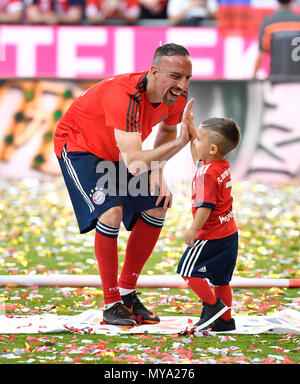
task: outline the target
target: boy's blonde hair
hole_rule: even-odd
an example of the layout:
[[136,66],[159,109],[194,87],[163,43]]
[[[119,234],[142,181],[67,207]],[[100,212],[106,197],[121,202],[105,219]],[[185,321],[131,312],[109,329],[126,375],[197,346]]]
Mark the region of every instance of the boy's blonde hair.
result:
[[204,120],[201,124],[201,128],[202,128],[208,131],[208,138],[211,144],[214,144],[218,146],[220,153],[224,156],[238,146],[240,141],[241,135],[240,129],[238,125],[233,119],[223,118],[209,118],[211,119]]

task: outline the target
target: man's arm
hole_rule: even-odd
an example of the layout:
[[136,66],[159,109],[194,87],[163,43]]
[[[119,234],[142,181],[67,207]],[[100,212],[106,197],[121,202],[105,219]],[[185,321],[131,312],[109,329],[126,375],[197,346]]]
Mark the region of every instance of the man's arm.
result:
[[[159,168],[154,169],[150,176],[150,189],[151,193],[154,193],[157,184],[159,187],[159,196],[157,202],[158,206],[164,197],[164,208],[171,208],[172,204],[172,194],[165,180],[163,174],[163,170],[166,163],[162,163]],[[154,145],[154,149],[162,145],[172,141],[176,139],[177,135],[177,125],[171,125],[173,126],[166,125],[163,121],[159,125],[158,131],[155,140]]]
[[164,144],[176,139],[177,135],[177,125],[168,126],[163,122],[162,121],[159,125],[158,131],[156,136],[154,144],[154,148],[156,148]]
[[127,167],[131,173],[135,175],[158,166],[160,162],[167,161],[183,148],[189,140],[188,133],[186,129],[182,131],[180,137],[167,143],[155,148],[151,150],[142,150],[142,142],[139,134],[137,133],[127,132],[115,129],[115,139]]
[[[150,150],[142,150],[142,142],[139,134],[137,133],[127,132],[116,129],[114,130],[116,142],[123,157],[124,162],[132,174],[136,174],[157,167],[159,162],[167,161],[177,153],[189,142],[190,136],[186,125],[182,124],[180,134],[176,139],[175,129],[170,126],[163,124],[160,127],[160,132],[156,140],[154,149]],[[185,110],[191,110],[192,104],[190,100],[186,106]],[[152,163],[156,161],[156,165]]]

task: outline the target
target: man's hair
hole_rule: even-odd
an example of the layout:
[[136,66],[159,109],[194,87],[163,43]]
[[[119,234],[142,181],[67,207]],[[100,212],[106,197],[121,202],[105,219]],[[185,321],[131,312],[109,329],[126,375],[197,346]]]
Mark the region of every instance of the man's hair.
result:
[[223,118],[211,118],[206,120],[201,123],[201,128],[202,128],[208,131],[208,138],[210,143],[218,146],[220,153],[224,156],[235,148],[239,144],[241,136],[240,129],[237,123],[233,119]]
[[166,56],[190,56],[189,52],[184,46],[173,43],[168,43],[158,47],[155,52],[154,55],[152,64],[154,65],[158,65],[163,57]]
[[281,4],[288,4],[292,2],[294,0],[279,0],[277,1]]

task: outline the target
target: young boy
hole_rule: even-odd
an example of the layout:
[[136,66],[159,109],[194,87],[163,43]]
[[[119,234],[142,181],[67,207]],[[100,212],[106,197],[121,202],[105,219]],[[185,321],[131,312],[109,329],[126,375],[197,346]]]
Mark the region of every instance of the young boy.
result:
[[[229,283],[232,276],[236,261],[238,249],[238,234],[232,209],[230,165],[224,156],[237,146],[240,140],[240,130],[235,120],[222,118],[213,118],[203,121],[197,131],[193,121],[193,115],[190,111],[184,115],[183,124],[187,124],[191,135],[191,152],[197,168],[192,184],[192,203],[193,223],[184,235],[184,240],[188,246],[179,263],[177,271],[184,279],[188,285],[199,297],[203,303],[203,309],[199,320],[194,326],[195,330],[209,328],[213,331],[226,331],[235,329],[235,321],[231,316],[232,292]],[[214,286],[212,291],[207,280]]]

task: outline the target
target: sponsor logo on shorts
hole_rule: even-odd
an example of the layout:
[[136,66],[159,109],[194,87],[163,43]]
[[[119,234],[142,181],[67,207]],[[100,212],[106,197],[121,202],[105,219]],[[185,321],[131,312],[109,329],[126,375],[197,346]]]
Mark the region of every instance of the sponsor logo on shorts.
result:
[[105,200],[105,194],[101,191],[95,191],[92,196],[92,198],[93,202],[97,205],[101,205]]

